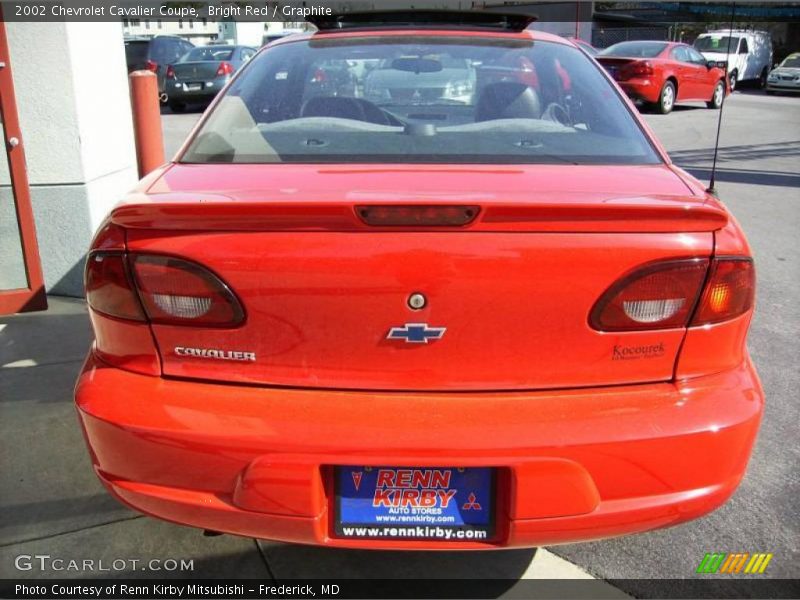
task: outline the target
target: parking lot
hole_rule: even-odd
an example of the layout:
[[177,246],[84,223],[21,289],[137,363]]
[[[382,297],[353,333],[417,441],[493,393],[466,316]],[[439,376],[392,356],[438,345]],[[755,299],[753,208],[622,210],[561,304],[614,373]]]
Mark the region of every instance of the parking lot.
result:
[[[529,550],[471,553],[361,552],[302,547],[226,536],[205,538],[199,531],[145,518],[115,503],[94,478],[71,402],[72,388],[91,335],[83,304],[78,301],[56,301],[47,313],[0,318],[0,416],[7,432],[0,446],[5,460],[0,482],[0,577],[27,576],[13,567],[14,556],[39,553],[68,558],[194,559],[194,571],[147,573],[143,576],[210,577],[492,577],[505,578],[591,575],[602,579],[690,578],[706,552],[773,552],[766,577],[797,578],[800,501],[800,445],[797,441],[800,379],[797,356],[800,327],[800,172],[800,98],[766,95],[756,90],[741,90],[725,101],[716,189],[740,221],[753,248],[758,271],[758,306],[749,345],[768,397],[765,418],[747,476],[734,498],[714,514],[678,527],[620,539],[548,548],[550,552]],[[706,182],[711,169],[718,112],[697,104],[677,107],[671,115],[646,114],[647,121],[678,164]],[[173,155],[201,113],[171,114],[166,109],[162,119],[167,157]],[[646,594],[647,581],[620,583],[627,593]],[[78,576],[68,573],[32,571],[31,576]],[[98,575],[141,575],[133,568]],[[714,461],[714,456],[698,456],[697,461]]]

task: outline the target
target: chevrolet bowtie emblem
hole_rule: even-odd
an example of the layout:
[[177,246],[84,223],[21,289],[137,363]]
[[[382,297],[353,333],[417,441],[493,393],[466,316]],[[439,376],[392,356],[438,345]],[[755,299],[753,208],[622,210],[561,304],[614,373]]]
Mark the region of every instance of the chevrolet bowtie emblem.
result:
[[386,337],[386,339],[395,340],[402,340],[408,343],[428,343],[429,340],[437,340],[442,338],[446,330],[446,327],[433,327],[429,326],[425,323],[407,323],[401,327],[392,327]]

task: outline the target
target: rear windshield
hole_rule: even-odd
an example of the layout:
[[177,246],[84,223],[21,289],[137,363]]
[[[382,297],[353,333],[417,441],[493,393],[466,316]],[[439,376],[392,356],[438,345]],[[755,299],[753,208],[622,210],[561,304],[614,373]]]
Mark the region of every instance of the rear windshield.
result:
[[376,163],[459,163],[653,164],[661,161],[622,100],[595,63],[577,49],[562,44],[514,39],[441,36],[372,37],[313,39],[283,44],[261,53],[244,69],[198,131],[181,160],[193,163],[367,162]]
[[640,58],[654,58],[660,54],[666,47],[666,43],[662,42],[644,41],[638,41],[636,42],[624,42],[616,44],[600,52],[599,56],[623,57]]
[[230,60],[233,54],[234,47],[199,47],[191,50],[182,57],[179,62],[191,62],[210,61],[215,62],[219,61]]

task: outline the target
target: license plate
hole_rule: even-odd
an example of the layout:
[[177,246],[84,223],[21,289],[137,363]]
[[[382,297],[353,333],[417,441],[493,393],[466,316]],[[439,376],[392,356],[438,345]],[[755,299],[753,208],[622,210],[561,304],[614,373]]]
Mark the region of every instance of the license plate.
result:
[[485,467],[471,468],[432,467],[428,468],[341,466],[335,468],[335,532],[338,537],[362,539],[455,541],[479,541],[491,539],[494,534],[494,506],[495,484],[494,469]]
[[198,83],[196,84],[184,84],[185,91],[200,91],[202,88],[202,84]]

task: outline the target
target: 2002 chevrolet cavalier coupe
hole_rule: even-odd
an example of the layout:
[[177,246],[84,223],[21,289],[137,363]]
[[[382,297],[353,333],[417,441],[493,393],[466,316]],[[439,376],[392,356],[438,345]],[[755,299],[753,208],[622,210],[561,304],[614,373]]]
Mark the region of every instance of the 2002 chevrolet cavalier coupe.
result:
[[294,542],[360,548],[474,549],[551,544],[632,533],[679,523],[709,512],[729,499],[743,476],[762,414],[763,392],[744,344],[753,310],[754,272],[750,249],[735,219],[704,186],[674,165],[620,89],[598,64],[567,40],[528,29],[522,16],[428,18],[418,24],[373,15],[371,22],[330,17],[315,34],[288,37],[265,48],[245,66],[207,112],[175,160],[152,173],[113,211],[93,242],[86,266],[86,290],[96,340],[77,383],[76,402],[96,472],[111,493],[132,508],[170,521],[223,532]]

